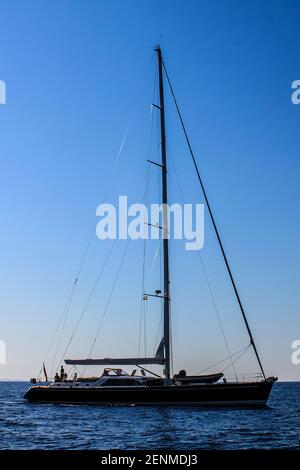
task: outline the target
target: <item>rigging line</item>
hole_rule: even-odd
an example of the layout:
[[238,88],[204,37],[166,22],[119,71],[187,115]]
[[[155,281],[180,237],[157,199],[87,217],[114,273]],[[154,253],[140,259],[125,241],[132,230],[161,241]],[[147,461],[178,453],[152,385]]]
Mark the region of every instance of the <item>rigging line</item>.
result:
[[[143,242],[143,246],[142,267],[142,283],[141,302],[140,309],[139,330],[138,351],[138,357],[140,357],[141,341],[142,319],[143,315],[144,301],[143,297],[145,290],[145,270],[146,248],[146,239],[144,239]],[[149,184],[149,180],[150,164],[148,163],[146,167],[146,185],[145,189],[144,200],[146,207],[148,207],[148,202]]]
[[[239,356],[236,359],[235,357],[234,363],[238,361],[246,352],[250,346],[249,344],[247,348],[245,348],[245,350],[241,352]],[[231,366],[229,363],[229,365],[225,367],[222,371],[223,372],[224,372]],[[236,376],[237,382],[238,380]]]
[[159,333],[161,328],[163,317],[163,313],[161,312],[160,318],[157,331],[154,345],[153,353],[153,357],[154,357],[157,350],[158,341]]
[[[208,288],[212,301],[213,305],[219,324],[222,334],[227,351],[227,352],[231,359],[231,353],[228,341],[225,332],[219,311],[217,305],[214,293],[211,285],[203,258],[201,255],[200,251],[197,250],[198,255],[200,260],[203,272]],[[182,187],[180,181],[176,167],[175,162],[169,149],[168,149],[177,182],[182,199],[185,204],[185,200]],[[232,363],[232,367],[237,379],[237,372],[235,368],[233,361]],[[188,217],[189,222],[192,227],[190,218]]]
[[[163,317],[162,308],[161,310],[160,317],[158,327],[156,334],[154,345],[153,352],[153,356],[154,358],[157,350],[158,344],[158,342],[159,334],[161,330],[161,328]],[[151,372],[153,365],[150,365],[149,368]]]
[[[136,109],[137,105],[138,104],[136,104],[133,111],[131,113],[128,124],[125,131],[124,136],[113,164],[111,172],[111,177],[120,158],[122,152],[131,126],[134,119],[134,110]],[[147,68],[142,81],[142,84],[137,95],[137,102],[139,103],[141,97],[143,93],[144,89],[148,76],[151,67],[155,56],[155,52],[153,52]],[[111,187],[111,182],[109,181],[113,178],[109,178],[109,179],[104,193],[106,198],[106,196],[108,192]]]
[[[66,320],[66,316],[68,316],[69,310],[70,310],[73,299],[81,271],[83,263],[81,263],[76,275],[75,279],[73,283],[64,308],[54,333],[50,342],[50,344],[47,352],[43,362],[46,363],[47,360],[51,350],[54,345],[55,340],[61,325],[64,319],[64,325],[65,325]],[[52,375],[55,360],[52,362],[51,371],[51,377]],[[58,345],[56,351],[55,355],[56,357],[59,347]],[[39,373],[40,374],[42,370],[42,366]]]
[[[147,344],[146,341],[146,321],[148,305],[148,302],[143,300],[143,292],[142,295],[142,311],[143,329],[144,351],[144,357],[146,357]],[[145,285],[146,265],[146,251],[147,243],[146,245],[146,240],[145,238],[143,245],[143,271],[142,288],[145,293]],[[150,174],[151,170],[149,162],[147,166],[148,168],[148,172],[147,176],[148,178],[146,187],[145,192],[145,203],[147,208],[149,209],[149,201],[150,179]],[[149,150],[151,151],[151,146]],[[152,127],[152,123],[151,121],[151,125]],[[147,229],[149,230],[148,226]]]
[[[75,327],[64,352],[64,356],[68,350],[69,347],[77,331],[83,317],[86,311],[90,301],[93,295],[102,276],[105,268],[111,256],[118,239],[116,238],[113,243],[109,252],[104,262],[93,286],[91,290],[85,305],[79,318],[77,323],[76,323]],[[141,186],[139,189],[137,193],[139,194]],[[61,363],[63,359],[62,357],[61,361]],[[142,182],[143,184],[143,180],[142,178]]]
[[148,302],[145,302],[144,305],[144,356],[147,357],[147,326],[148,308]]
[[[226,358],[221,360],[206,368],[194,374],[194,375],[198,375],[211,369],[217,366],[230,359],[229,357]],[[235,357],[235,356],[243,351],[248,350],[251,345],[251,343],[249,344],[238,351],[237,351],[231,355],[231,357]],[[230,365],[231,367],[231,364]]]
[[111,256],[117,241],[117,239],[115,239],[102,266],[94,284],[91,290],[87,300],[80,315],[78,320],[72,333],[65,349],[61,360],[60,363],[62,362],[76,333],[81,322],[86,311],[90,301],[93,295],[102,276],[106,266]]
[[[153,86],[152,102],[150,110],[149,129],[148,157],[146,167],[146,182],[144,196],[144,203],[149,212],[149,199],[150,177],[150,165],[149,160],[151,160],[152,152],[152,146],[153,124],[153,107],[157,78],[157,74],[155,73],[154,85]],[[146,239],[144,239],[143,242],[142,268],[142,284],[141,301],[140,310],[139,327],[138,350],[138,357],[140,357],[141,349],[142,322],[144,316],[145,302],[143,297],[145,292],[145,280],[146,258]]]
[[[64,308],[61,316],[54,333],[50,342],[49,348],[48,349],[43,361],[45,364],[47,360],[54,343],[55,339],[61,324],[63,320],[63,318],[67,309],[71,298],[72,298],[75,286],[77,281],[75,280],[73,283],[70,291]],[[42,366],[39,373],[40,374],[42,370]]]
[[199,170],[190,142],[176,98],[170,80],[170,79],[165,65],[163,61],[163,67],[166,74],[167,81],[172,95],[179,119],[181,124],[194,166],[204,197],[209,213],[216,235],[223,257],[232,286],[247,330],[250,340],[251,344],[253,347],[259,366],[262,372],[264,378],[267,379],[259,356],[253,336],[238,292],[224,249],[223,244],[221,240],[207,195]]
[[[174,373],[174,369],[173,354],[173,330],[172,319],[173,321],[172,314],[172,305],[170,305],[170,350],[171,368],[171,375],[175,374]],[[170,293],[170,298],[171,296],[171,291],[169,291]]]
[[[148,310],[148,302],[143,300],[143,295],[142,297],[142,310],[143,324],[144,330],[143,328],[144,348],[144,357],[147,357],[146,350],[147,350],[146,331],[147,328],[146,323],[147,316]],[[147,245],[146,243],[146,239],[144,240],[143,249],[144,249],[143,254],[143,275],[142,284],[143,282],[142,288],[145,293],[145,286],[146,264],[146,249]],[[148,179],[145,194],[145,203],[149,211],[149,199],[150,177],[150,165],[148,162]],[[149,230],[149,227],[146,228]]]
[[[73,294],[75,291],[76,290],[74,289],[70,298],[68,306],[67,306],[62,326],[58,340],[57,346],[53,358],[51,366],[51,369],[50,374],[52,378],[53,376],[53,370],[55,366],[57,356],[59,352],[63,335],[65,329],[66,323],[71,306],[73,297]],[[74,283],[74,287],[75,289],[75,284]]]
[[[161,327],[163,322],[163,318],[164,306],[163,299],[161,299],[160,302],[160,319],[157,332],[155,343],[155,351],[153,352],[153,356],[155,355],[157,347],[158,341],[159,332],[161,331]],[[161,244],[162,239],[160,239],[159,244],[159,283],[161,290],[162,288],[163,277],[162,274],[162,242]],[[157,175],[158,183],[158,187],[160,187],[160,172],[157,172],[158,176]]]
[[129,238],[126,244],[117,273],[114,280],[112,287],[110,291],[104,311],[101,318],[99,326],[98,326],[94,340],[88,356],[90,358],[93,351],[103,323],[105,317],[107,312],[108,307],[116,285],[125,258],[131,239]]
[[151,262],[150,272],[152,272],[158,255],[160,251],[161,246],[161,242],[162,240],[161,238],[158,242],[157,246],[153,259],[152,264]]
[[143,254],[142,273],[142,285],[141,300],[140,311],[139,326],[139,330],[138,349],[138,357],[140,357],[141,347],[141,340],[142,322],[144,305],[145,300],[144,302],[143,295],[145,290],[144,287],[145,267],[145,252],[146,254],[145,239],[143,242]]
[[[163,291],[162,287],[163,283],[163,267],[162,269],[163,255],[162,244],[160,243],[159,262],[159,277],[160,287]],[[160,188],[161,186],[161,173],[159,170],[157,173],[157,188]],[[164,306],[162,300],[161,302],[161,312],[163,312],[163,310]]]
[[[84,265],[93,237],[96,223],[94,221],[88,238],[88,241],[83,252],[75,279],[69,297],[74,295],[80,275]],[[128,124],[122,141],[117,155],[114,162],[112,172],[112,174],[114,169],[123,149],[125,141],[127,137],[130,125]],[[55,337],[65,314],[66,306],[56,329],[54,336]],[[103,199],[105,199],[107,191],[108,193],[109,181],[104,194]],[[52,349],[52,343],[48,350]],[[68,306],[68,299],[66,304]],[[50,343],[54,342],[54,337],[52,342]],[[71,306],[69,303],[69,308]]]
[[[89,235],[87,244],[86,245],[82,256],[80,259],[79,267],[70,293],[67,300],[66,305],[68,304],[69,297],[74,295],[80,275],[82,270],[94,235],[95,224],[94,222]],[[133,111],[132,113],[127,126],[120,146],[117,154],[114,161],[111,173],[111,177],[123,150],[126,139],[133,120]],[[154,50],[143,78],[142,84],[139,91],[137,99],[139,100],[142,94],[153,60],[155,56]],[[54,334],[47,352],[46,356],[47,358],[52,348],[61,323],[65,314],[65,307]],[[107,193],[110,186],[110,177],[104,193],[103,199],[105,199]]]
[[[100,331],[107,309],[109,305],[110,300],[114,290],[115,286],[116,283],[121,270],[121,269],[126,253],[129,246],[129,243],[131,239],[128,239],[121,261],[112,289],[110,293],[110,294],[105,310],[99,326],[96,335],[95,340],[92,346],[90,354],[91,354]],[[115,245],[118,239],[116,238],[113,245],[112,250]],[[140,188],[139,187],[138,193],[140,192]],[[147,179],[147,172],[146,174],[146,181]],[[77,329],[77,324],[76,327]]]
[[156,69],[154,77],[154,83],[152,97],[151,111],[150,118],[150,127],[149,140],[148,155],[148,159],[151,159],[152,153],[153,133],[153,129],[154,127],[153,122],[154,124],[153,113],[153,107],[155,100],[156,100],[155,95],[157,95],[157,85],[158,87],[157,78],[157,64],[155,61],[156,65]]
[[222,320],[221,319],[216,303],[215,297],[213,293],[212,289],[208,276],[205,264],[203,258],[199,252],[198,251],[199,259],[200,259],[203,271],[208,287],[210,293],[212,298],[213,303],[218,319],[222,333],[226,346],[227,351],[230,357],[231,363],[231,365],[235,374],[237,380],[237,372],[235,367],[234,362],[232,359],[231,351],[230,350],[229,345],[225,332]]

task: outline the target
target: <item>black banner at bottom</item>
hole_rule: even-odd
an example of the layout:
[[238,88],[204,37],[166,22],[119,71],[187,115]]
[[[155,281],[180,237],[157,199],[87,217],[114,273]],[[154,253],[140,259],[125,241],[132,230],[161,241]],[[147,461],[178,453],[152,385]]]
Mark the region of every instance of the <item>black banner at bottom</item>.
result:
[[133,451],[111,449],[103,451],[97,450],[86,451],[74,450],[49,451],[43,450],[24,450],[19,451],[7,450],[0,451],[0,464],[6,463],[9,464],[44,464],[57,465],[62,464],[66,465],[70,464],[73,468],[79,466],[85,465],[90,463],[96,467],[120,467],[125,469],[148,468],[159,465],[161,467],[165,466],[187,468],[198,468],[208,464],[217,464],[221,465],[238,463],[241,464],[262,464],[273,463],[285,465],[287,463],[300,463],[300,450],[251,450],[231,451],[193,450],[189,451],[171,450]]

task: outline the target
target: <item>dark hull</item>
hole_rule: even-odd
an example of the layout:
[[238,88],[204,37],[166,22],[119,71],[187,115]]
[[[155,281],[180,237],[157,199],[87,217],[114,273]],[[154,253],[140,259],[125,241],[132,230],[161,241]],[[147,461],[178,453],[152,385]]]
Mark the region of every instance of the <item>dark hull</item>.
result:
[[159,405],[226,406],[265,406],[274,382],[273,378],[259,382],[243,383],[223,383],[196,385],[157,386],[141,387],[109,387],[63,388],[58,388],[38,386],[30,388],[25,395],[24,398],[32,402],[72,404],[92,404],[115,405]]

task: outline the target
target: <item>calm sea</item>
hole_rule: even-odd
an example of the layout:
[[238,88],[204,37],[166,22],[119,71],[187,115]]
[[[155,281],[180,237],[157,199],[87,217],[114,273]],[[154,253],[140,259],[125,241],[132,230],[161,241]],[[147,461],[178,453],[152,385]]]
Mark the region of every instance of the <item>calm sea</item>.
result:
[[107,449],[111,448],[128,449],[156,449],[160,448],[189,449],[238,449],[261,448],[279,448],[300,449],[300,383],[276,383],[273,389],[268,409],[220,409],[161,407],[130,407],[114,406],[110,407],[59,405],[35,405],[25,402],[22,397],[29,384],[17,382],[0,382],[0,449]]

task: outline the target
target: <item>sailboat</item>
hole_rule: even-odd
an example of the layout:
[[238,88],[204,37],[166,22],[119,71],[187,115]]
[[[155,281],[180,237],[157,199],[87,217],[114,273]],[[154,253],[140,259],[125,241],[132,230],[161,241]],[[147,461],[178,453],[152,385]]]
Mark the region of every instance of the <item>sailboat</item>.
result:
[[[277,378],[273,377],[266,377],[256,346],[222,243],[201,177],[165,65],[160,46],[155,47],[158,63],[159,105],[155,105],[159,111],[160,115],[161,162],[155,164],[160,167],[162,178],[162,202],[164,207],[168,205],[167,180],[167,157],[165,127],[164,81],[167,80],[170,88],[198,178],[232,286],[257,360],[261,371],[261,377],[255,380],[231,381],[226,380],[222,373],[203,375],[187,375],[184,369],[175,375],[171,375],[170,289],[169,250],[169,236],[163,236],[163,291],[156,291],[155,296],[161,297],[163,304],[163,336],[154,357],[65,359],[66,365],[79,366],[105,366],[102,374],[98,377],[82,377],[78,378],[76,373],[72,380],[67,380],[62,366],[60,377],[57,373],[55,381],[32,385],[23,398],[29,401],[36,402],[78,404],[127,405],[181,405],[204,406],[265,406],[269,397],[273,385]],[[145,367],[149,365],[163,366],[163,375],[156,374]],[[163,212],[163,231],[168,231],[167,213]],[[136,369],[129,373],[118,366],[134,366]]]

